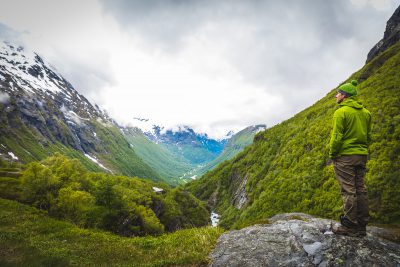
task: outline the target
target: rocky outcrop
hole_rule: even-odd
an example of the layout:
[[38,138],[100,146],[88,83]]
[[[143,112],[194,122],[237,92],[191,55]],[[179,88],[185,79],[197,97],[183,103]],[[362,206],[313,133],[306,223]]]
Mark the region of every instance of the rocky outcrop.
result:
[[367,63],[369,62],[379,54],[383,52],[391,46],[393,45],[400,40],[400,6],[399,6],[394,13],[390,19],[388,20],[383,39],[378,42],[370,51],[368,54],[366,62]]
[[240,175],[236,175],[234,179],[234,180],[238,180],[240,183],[235,192],[233,195],[232,204],[235,208],[239,210],[246,204],[248,200],[246,190],[246,186],[249,175],[247,173],[246,175],[243,179],[239,179],[242,177]]
[[321,266],[389,266],[400,267],[400,245],[379,236],[379,228],[371,227],[367,228],[367,236],[363,238],[341,236],[333,234],[330,230],[331,220],[315,218],[309,215],[298,213],[289,214],[282,214],[269,219],[270,224],[253,226],[239,230],[225,233],[219,239],[215,249],[210,256],[212,261],[210,266],[227,266],[231,267],[238,266]]

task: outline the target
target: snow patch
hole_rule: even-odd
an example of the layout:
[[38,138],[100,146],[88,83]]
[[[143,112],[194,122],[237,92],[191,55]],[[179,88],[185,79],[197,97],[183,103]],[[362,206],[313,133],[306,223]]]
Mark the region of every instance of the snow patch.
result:
[[85,155],[85,156],[94,162],[99,166],[104,169],[112,173],[112,171],[104,166],[104,165],[99,162],[95,157],[91,157],[90,155],[86,154]]
[[59,109],[64,113],[64,117],[68,120],[66,121],[75,124],[80,125],[82,124],[82,120],[87,121],[91,119],[81,117],[73,111],[72,110],[68,110],[64,105]]
[[163,192],[164,190],[160,188],[156,187],[152,187],[153,191],[158,193],[159,192]]
[[9,155],[13,158],[11,159],[18,160],[18,158],[19,157],[15,156],[13,152],[8,152],[8,156]]

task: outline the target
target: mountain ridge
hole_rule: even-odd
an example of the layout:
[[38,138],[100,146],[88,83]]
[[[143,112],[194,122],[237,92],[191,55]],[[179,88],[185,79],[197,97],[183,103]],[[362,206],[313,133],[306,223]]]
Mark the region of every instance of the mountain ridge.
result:
[[0,123],[1,127],[0,132],[0,152],[3,158],[12,153],[23,162],[40,160],[57,152],[73,157],[78,158],[91,170],[111,172],[134,176],[139,176],[159,181],[161,177],[136,155],[122,135],[115,121],[110,118],[107,113],[94,106],[83,96],[76,91],[73,86],[44,61],[39,55],[26,50],[22,47],[3,42],[1,46],[0,57],[0,87],[2,94]]

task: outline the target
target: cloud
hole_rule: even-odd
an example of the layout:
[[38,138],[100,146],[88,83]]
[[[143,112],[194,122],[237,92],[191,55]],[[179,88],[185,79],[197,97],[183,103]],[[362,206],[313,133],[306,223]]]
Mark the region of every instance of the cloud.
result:
[[363,8],[367,6],[370,6],[376,9],[381,10],[386,10],[390,8],[391,6],[391,0],[350,0],[351,3],[358,8]]
[[26,47],[36,52],[59,71],[79,92],[87,97],[93,102],[102,102],[97,96],[98,92],[105,86],[114,83],[113,76],[109,61],[113,46],[110,41],[113,37],[114,25],[101,16],[100,6],[96,0],[88,0],[83,2],[75,0],[67,1],[40,0],[33,2],[28,2],[21,0],[3,0],[0,12],[0,32],[6,40],[22,43]]
[[[189,61],[196,72],[205,74],[209,77],[222,76],[227,73],[224,69],[231,68],[230,72],[240,76],[244,83],[264,90],[265,94],[284,98],[282,105],[287,105],[286,112],[277,117],[283,119],[313,103],[363,65],[369,50],[380,38],[383,33],[386,21],[394,8],[394,4],[389,1],[363,1],[359,0],[347,1],[309,1],[303,0],[275,1],[139,1],[117,0],[119,1],[103,1],[103,12],[113,16],[122,28],[141,38],[149,53],[160,53],[171,57]],[[277,114],[264,114],[269,118]],[[267,119],[270,123],[275,120]]]
[[122,28],[136,34],[144,37],[148,43],[161,47],[170,52],[179,50],[185,36],[196,31],[198,27],[202,26],[206,20],[210,18],[213,14],[217,16],[217,10],[214,12],[208,8],[212,5],[218,9],[222,2],[214,1],[214,5],[211,1],[195,1],[191,0],[187,1],[165,0],[134,1],[124,0],[111,1],[101,0],[104,12],[112,15],[116,18]]
[[12,0],[2,5],[0,21],[18,31],[26,42],[39,49],[39,53],[47,59],[84,95],[104,108],[121,123],[130,123],[134,117],[148,118],[157,123],[170,127],[185,124],[213,136],[220,136],[232,129],[237,131],[249,125],[263,123],[271,126],[290,117],[319,99],[364,64],[369,49],[382,37],[387,20],[395,9],[395,1],[365,0],[311,1],[302,0],[274,1],[261,0],[245,1],[236,0],[224,1],[205,0],[201,1],[157,0],[140,1],[116,0],[58,1],[42,0],[26,3],[20,0]]
[[11,28],[4,24],[0,22],[0,39],[3,40],[12,40],[16,42],[19,38],[20,34]]
[[[305,0],[277,1],[166,1],[159,0],[147,1],[136,1],[120,0],[111,2],[102,0],[104,12],[113,15],[123,29],[127,29],[143,38],[148,46],[155,50],[160,49],[165,53],[182,53],[194,46],[202,45],[205,50],[198,49],[201,57],[207,57],[206,53],[213,49],[218,50],[227,63],[236,68],[249,83],[256,83],[270,91],[274,87],[287,94],[292,94],[298,91],[316,91],[316,85],[327,90],[346,78],[343,73],[349,74],[362,65],[370,48],[379,40],[378,34],[382,33],[386,20],[379,19],[384,12],[380,10],[385,7],[385,14],[389,14],[390,6],[387,1],[317,1],[310,2]],[[369,7],[380,7],[373,10]]]

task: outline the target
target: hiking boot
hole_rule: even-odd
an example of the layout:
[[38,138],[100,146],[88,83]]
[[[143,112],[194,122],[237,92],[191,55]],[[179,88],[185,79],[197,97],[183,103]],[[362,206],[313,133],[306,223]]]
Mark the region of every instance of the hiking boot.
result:
[[361,237],[366,236],[366,226],[358,226],[356,229],[358,233],[359,236]]
[[357,237],[361,237],[361,235],[358,230],[357,228],[353,228],[347,227],[341,224],[336,224],[336,223],[332,225],[331,224],[332,232],[335,234],[347,236]]
[[351,221],[348,217],[344,215],[340,215],[340,221],[341,225],[342,225],[348,228],[357,228],[358,226],[358,224],[353,222],[354,221]]

